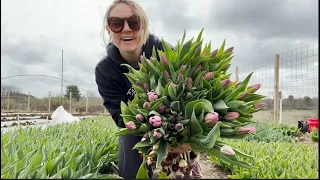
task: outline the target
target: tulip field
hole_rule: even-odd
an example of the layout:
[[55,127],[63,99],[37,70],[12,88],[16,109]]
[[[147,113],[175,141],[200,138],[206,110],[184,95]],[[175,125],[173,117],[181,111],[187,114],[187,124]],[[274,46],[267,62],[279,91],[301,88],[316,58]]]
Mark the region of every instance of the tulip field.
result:
[[[112,178],[121,178],[117,176],[117,136],[112,135],[117,129],[113,121],[110,116],[98,116],[83,120],[70,124],[61,124],[52,126],[42,127],[16,128],[15,130],[2,133],[1,138],[1,178],[61,178],[65,179],[74,178],[101,178],[105,179]],[[225,178],[237,179],[242,178],[253,178],[258,179],[263,178],[274,179],[278,178],[283,179],[311,178],[318,179],[318,142],[312,142],[310,133],[305,135],[310,138],[310,143],[305,143],[299,142],[300,134],[297,128],[285,125],[281,125],[273,123],[253,123],[257,130],[256,134],[240,140],[232,139],[225,139],[224,142],[235,148],[240,149],[250,157],[239,156],[240,160],[248,163],[254,166],[254,168],[244,168],[231,165],[227,162],[220,160],[213,156],[208,156],[212,164],[221,167],[219,171],[223,171],[227,175]],[[205,168],[201,170],[205,173]]]

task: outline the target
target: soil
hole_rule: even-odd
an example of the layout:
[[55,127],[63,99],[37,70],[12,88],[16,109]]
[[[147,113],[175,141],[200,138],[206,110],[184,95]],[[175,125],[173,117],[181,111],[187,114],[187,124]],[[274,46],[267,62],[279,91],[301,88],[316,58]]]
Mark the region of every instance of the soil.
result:
[[214,163],[209,160],[208,160],[205,154],[201,154],[200,158],[200,162],[199,163],[201,167],[201,171],[203,176],[202,179],[231,179],[227,176],[231,174],[229,174],[225,172],[222,168],[217,165],[213,164]]

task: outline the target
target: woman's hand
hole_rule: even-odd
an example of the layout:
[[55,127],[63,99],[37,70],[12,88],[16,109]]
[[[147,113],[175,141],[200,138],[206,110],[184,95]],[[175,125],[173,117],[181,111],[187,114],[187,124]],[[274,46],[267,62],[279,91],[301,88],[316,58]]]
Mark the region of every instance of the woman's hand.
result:
[[169,146],[167,148],[167,152],[172,153],[184,153],[190,151],[192,151],[192,149],[190,145],[191,144],[186,143],[185,144],[181,144],[179,147],[175,148],[173,148]]

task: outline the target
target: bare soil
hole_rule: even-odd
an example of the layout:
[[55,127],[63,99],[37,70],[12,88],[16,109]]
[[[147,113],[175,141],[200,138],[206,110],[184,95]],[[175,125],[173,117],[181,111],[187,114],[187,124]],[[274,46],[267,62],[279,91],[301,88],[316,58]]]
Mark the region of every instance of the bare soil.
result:
[[201,154],[200,158],[200,162],[199,163],[201,167],[201,171],[203,176],[202,179],[231,179],[227,176],[231,174],[229,174],[224,171],[221,167],[215,164],[208,159],[205,154]]

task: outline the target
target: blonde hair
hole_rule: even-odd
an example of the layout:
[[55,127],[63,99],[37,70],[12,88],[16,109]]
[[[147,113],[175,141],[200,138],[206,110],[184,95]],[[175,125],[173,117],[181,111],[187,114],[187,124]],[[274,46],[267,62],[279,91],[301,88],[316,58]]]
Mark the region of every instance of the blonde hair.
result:
[[[141,37],[139,43],[140,46],[144,45],[146,42],[149,36],[149,24],[148,19],[143,9],[139,4],[132,0],[114,0],[113,2],[108,8],[104,16],[103,24],[103,28],[102,32],[103,40],[106,46],[105,35],[106,27],[108,24],[107,25],[107,20],[109,16],[111,9],[115,6],[121,3],[123,3],[127,4],[131,6],[134,12],[140,19],[140,29]],[[109,42],[113,41],[112,40],[112,38],[110,36]]]

